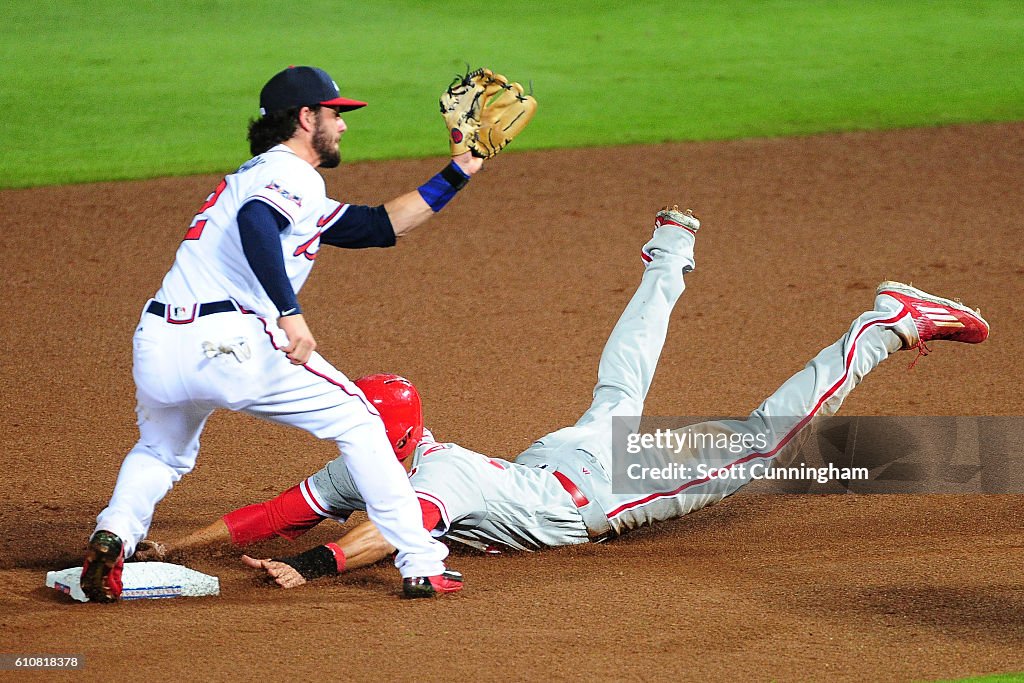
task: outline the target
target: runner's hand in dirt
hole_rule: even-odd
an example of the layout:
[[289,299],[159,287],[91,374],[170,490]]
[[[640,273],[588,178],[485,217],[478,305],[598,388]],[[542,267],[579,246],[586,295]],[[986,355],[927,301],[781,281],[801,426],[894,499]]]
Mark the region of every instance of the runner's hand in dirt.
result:
[[256,559],[244,554],[241,559],[244,564],[249,567],[255,569],[262,569],[266,571],[267,575],[274,579],[277,584],[286,589],[300,586],[306,584],[306,579],[302,577],[296,569],[285,563],[270,559]]

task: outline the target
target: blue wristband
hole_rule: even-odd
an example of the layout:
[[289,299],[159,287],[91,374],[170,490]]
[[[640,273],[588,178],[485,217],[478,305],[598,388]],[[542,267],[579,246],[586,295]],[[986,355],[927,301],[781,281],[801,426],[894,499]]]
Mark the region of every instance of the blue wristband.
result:
[[468,183],[469,177],[452,161],[444,169],[418,188],[419,194],[435,213],[439,211],[453,199],[456,193]]

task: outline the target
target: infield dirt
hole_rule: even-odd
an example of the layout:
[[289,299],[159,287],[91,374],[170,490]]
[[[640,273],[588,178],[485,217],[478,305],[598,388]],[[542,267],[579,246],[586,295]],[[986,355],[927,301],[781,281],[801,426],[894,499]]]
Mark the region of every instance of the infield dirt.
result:
[[[221,598],[80,606],[43,587],[45,571],[80,564],[83,545],[111,491],[121,459],[136,439],[130,337],[143,303],[155,292],[185,228],[217,176],[0,191],[8,211],[0,237],[8,333],[2,375],[4,470],[0,478],[0,654],[84,654],[86,668],[53,676],[102,681],[123,675],[210,680],[268,677],[369,680],[809,680],[910,680],[1024,670],[1024,495],[745,496],[603,545],[491,557],[455,551],[450,564],[468,576],[464,593],[435,601],[401,602],[396,570],[385,565],[284,592],[239,565],[237,552],[194,554],[186,563],[222,579]],[[702,219],[695,270],[675,314],[646,412],[653,415],[744,415],[871,305],[874,285],[895,278],[980,306],[994,331],[982,347],[941,343],[910,372],[911,354],[897,354],[872,373],[843,407],[846,415],[1022,415],[1021,389],[1024,197],[1024,123],[779,139],[507,154],[493,160],[445,212],[388,251],[325,251],[301,298],[321,352],[351,377],[378,371],[401,372],[419,385],[435,435],[496,456],[512,457],[539,435],[574,421],[589,403],[601,347],[641,274],[640,252],[657,209],[670,202],[693,208]],[[210,419],[197,468],[159,505],[151,537],[172,536],[291,486],[333,456],[332,448],[305,435],[225,412]],[[356,203],[379,203],[420,183],[441,166],[436,160],[345,165],[326,174],[329,195]],[[254,555],[284,553],[334,538],[339,528],[326,522],[298,543],[264,543]]]

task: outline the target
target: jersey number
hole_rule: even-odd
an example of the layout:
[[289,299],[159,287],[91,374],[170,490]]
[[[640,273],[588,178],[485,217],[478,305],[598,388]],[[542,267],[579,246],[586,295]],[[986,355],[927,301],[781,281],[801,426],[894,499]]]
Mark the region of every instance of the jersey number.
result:
[[217,201],[226,187],[226,178],[221,181],[213,192],[209,195],[190,225],[185,235],[184,240],[196,240],[200,238],[208,219],[205,214]]

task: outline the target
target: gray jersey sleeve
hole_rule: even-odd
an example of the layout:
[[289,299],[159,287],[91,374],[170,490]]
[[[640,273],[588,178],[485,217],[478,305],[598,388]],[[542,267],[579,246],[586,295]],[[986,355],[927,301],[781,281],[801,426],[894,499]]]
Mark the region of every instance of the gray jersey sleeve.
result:
[[345,463],[344,457],[339,456],[327,464],[307,480],[308,490],[303,486],[304,495],[309,495],[308,501],[313,509],[324,516],[343,522],[355,511],[366,511],[366,504],[354,480]]

